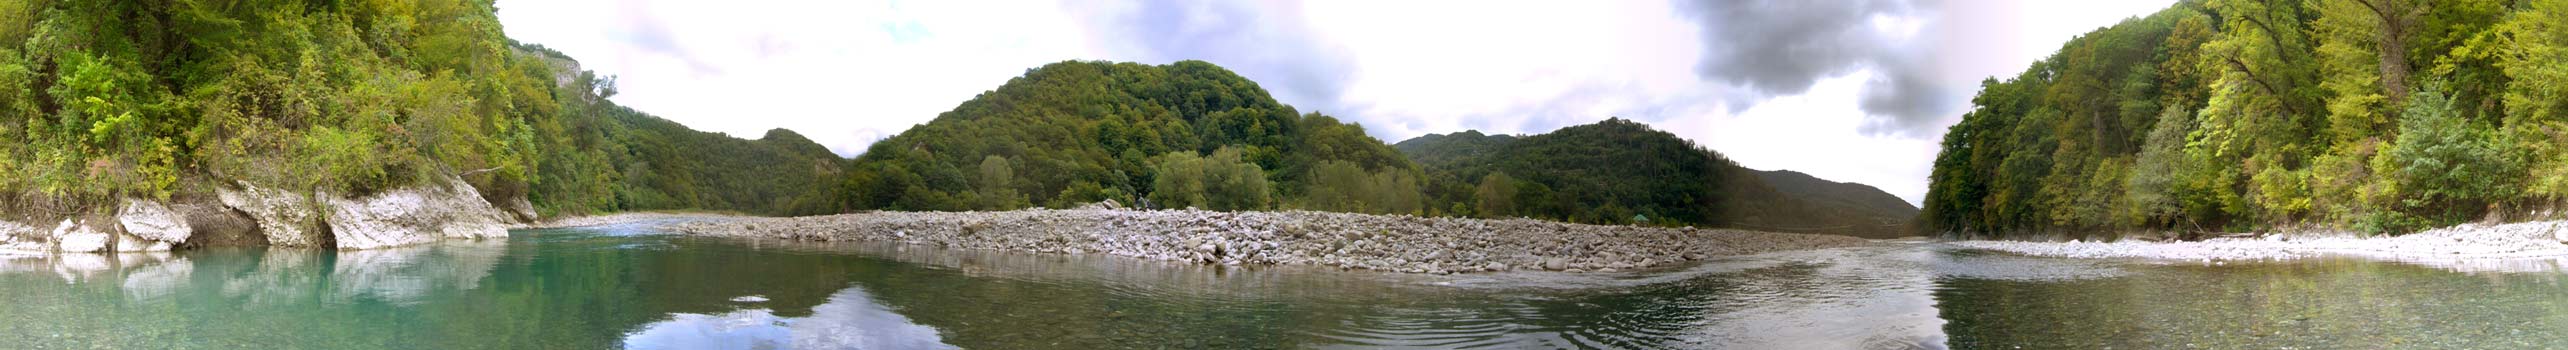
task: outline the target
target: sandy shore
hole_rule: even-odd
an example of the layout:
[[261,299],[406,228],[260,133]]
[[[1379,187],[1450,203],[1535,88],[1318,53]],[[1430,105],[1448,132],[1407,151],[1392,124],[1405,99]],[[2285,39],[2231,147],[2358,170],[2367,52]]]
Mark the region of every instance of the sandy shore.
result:
[[2279,260],[2331,255],[2354,256],[2389,260],[2510,259],[2568,258],[2568,221],[2540,221],[2497,225],[2469,224],[2392,237],[2361,237],[2346,233],[2281,234],[2252,238],[2225,238],[2185,242],[2143,242],[2139,241],[2089,242],[1959,241],[1955,245],[2040,256],[2087,258],[2133,258],[2212,261],[2227,260]]
[[668,219],[667,227],[681,233],[741,237],[825,241],[851,240],[904,242],[954,248],[1078,254],[1108,254],[1158,260],[1235,265],[1311,265],[1410,273],[1457,273],[1534,269],[1580,272],[1606,272],[1654,267],[1713,257],[1871,244],[1868,240],[1839,236],[1710,229],[1585,225],[1519,219],[1493,220],[1305,212],[1140,211],[1095,209],[1069,210],[1038,209],[1000,212],[882,212],[791,218],[764,218],[677,214],[612,215],[556,221],[543,226],[564,227]]

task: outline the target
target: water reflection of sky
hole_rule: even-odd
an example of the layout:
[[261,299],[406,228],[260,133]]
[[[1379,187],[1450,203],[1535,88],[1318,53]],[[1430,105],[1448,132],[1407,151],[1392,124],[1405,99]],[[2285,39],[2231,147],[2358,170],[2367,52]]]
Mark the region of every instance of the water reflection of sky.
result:
[[860,287],[850,287],[831,296],[828,302],[814,307],[811,316],[795,318],[779,317],[771,310],[760,308],[747,309],[716,315],[676,313],[668,320],[645,325],[626,338],[625,345],[630,349],[953,349],[958,347],[942,343],[936,329],[917,324],[877,303]]
[[[1520,272],[1442,276],[1348,272],[1312,267],[1223,267],[1094,255],[1029,254],[888,244],[749,241],[655,234],[642,226],[524,232],[505,240],[453,241],[405,248],[341,252],[249,249],[107,255],[0,256],[0,292],[18,305],[0,305],[0,319],[47,318],[41,325],[0,325],[0,349],[29,347],[11,340],[65,333],[91,335],[69,347],[160,348],[171,340],[122,335],[134,329],[161,329],[244,346],[284,341],[289,348],[381,347],[387,339],[415,348],[843,348],[888,349],[1007,348],[1226,348],[1258,345],[1313,348],[1944,348],[2028,341],[1994,334],[2079,322],[2193,329],[2225,329],[2300,322],[2304,309],[2335,310],[2362,320],[2404,317],[2420,327],[2390,328],[2367,322],[2305,322],[2344,329],[2310,333],[2398,335],[2503,327],[2428,327],[2460,321],[2511,322],[2526,330],[2568,323],[2568,300],[2558,297],[2561,259],[2410,261],[2400,264],[2330,259],[2248,266],[2208,266],[2129,260],[2036,258],[1915,241],[1725,258],[1681,268],[1617,273]],[[331,329],[278,336],[252,330]],[[2264,305],[2260,312],[2224,313],[2243,305]],[[2246,345],[2311,344],[2281,341]]]

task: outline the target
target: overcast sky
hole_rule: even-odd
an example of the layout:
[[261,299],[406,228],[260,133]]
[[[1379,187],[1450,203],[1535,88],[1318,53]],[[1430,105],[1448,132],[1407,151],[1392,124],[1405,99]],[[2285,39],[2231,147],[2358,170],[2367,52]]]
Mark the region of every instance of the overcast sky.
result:
[[1362,123],[1372,135],[1390,143],[1425,134],[1469,130],[1513,134],[1538,133],[1617,116],[1651,124],[1725,154],[1747,168],[1796,170],[1831,180],[1870,184],[1915,203],[1924,197],[1931,163],[1944,128],[1959,120],[1982,77],[2010,77],[2077,35],[2171,5],[2172,0],[2050,1],[2046,0],[1312,1],[1104,1],[500,0],[498,14],[509,37],[562,50],[599,74],[619,76],[618,103],[699,129],[752,137],[778,126],[795,130],[845,156],[921,122],[1038,65],[1066,60],[1114,60],[1158,64],[1187,59],[1210,60],[1256,81],[1284,103]]

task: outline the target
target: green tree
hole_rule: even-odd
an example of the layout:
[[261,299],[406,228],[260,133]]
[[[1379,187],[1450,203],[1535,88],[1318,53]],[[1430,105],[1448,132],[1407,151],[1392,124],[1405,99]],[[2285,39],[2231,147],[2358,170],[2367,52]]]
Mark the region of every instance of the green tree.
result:
[[1263,170],[1255,164],[1244,161],[1240,149],[1225,147],[1205,156],[1199,156],[1189,151],[1172,152],[1160,157],[1156,168],[1158,175],[1149,198],[1160,205],[1171,208],[1193,207],[1208,210],[1226,211],[1239,210],[1263,210],[1271,207],[1272,190]]
[[2375,217],[2369,228],[2385,232],[2402,232],[2428,226],[2448,225],[2466,221],[2487,210],[2489,205],[2511,200],[2523,177],[2523,171],[2489,125],[2462,118],[2439,84],[2430,84],[2414,95],[2411,106],[2402,117],[2399,138],[2383,152],[2385,173],[2393,174],[2388,192],[2393,213],[2384,217]]
[[1516,212],[1516,198],[1518,191],[1516,181],[1502,172],[1494,172],[1482,177],[1476,188],[1474,197],[1476,201],[1473,209],[1483,217],[1492,218],[1499,218],[1511,216]]

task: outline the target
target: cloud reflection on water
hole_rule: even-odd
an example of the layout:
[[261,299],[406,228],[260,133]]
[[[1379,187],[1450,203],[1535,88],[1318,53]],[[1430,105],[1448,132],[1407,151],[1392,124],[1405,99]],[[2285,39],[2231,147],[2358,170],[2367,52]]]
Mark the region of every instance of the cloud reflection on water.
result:
[[831,296],[828,302],[814,307],[811,316],[798,318],[778,317],[769,309],[747,309],[716,315],[673,313],[672,319],[646,325],[626,337],[625,346],[631,349],[953,349],[957,347],[943,343],[936,329],[915,323],[873,300],[862,287],[850,287]]

